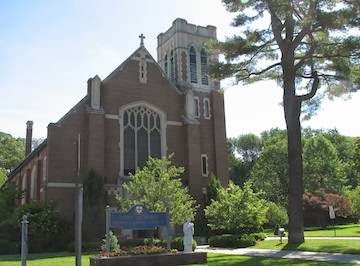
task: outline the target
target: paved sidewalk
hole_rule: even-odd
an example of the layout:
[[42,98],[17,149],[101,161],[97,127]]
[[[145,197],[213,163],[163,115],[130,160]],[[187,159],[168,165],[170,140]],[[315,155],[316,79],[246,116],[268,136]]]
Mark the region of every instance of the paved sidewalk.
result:
[[224,254],[233,255],[257,256],[266,257],[280,258],[293,259],[297,259],[317,261],[329,261],[351,263],[360,264],[360,255],[345,254],[337,253],[314,252],[302,251],[280,250],[257,249],[247,248],[232,249],[216,248],[212,248],[207,245],[202,245],[197,247],[196,251],[220,253]]

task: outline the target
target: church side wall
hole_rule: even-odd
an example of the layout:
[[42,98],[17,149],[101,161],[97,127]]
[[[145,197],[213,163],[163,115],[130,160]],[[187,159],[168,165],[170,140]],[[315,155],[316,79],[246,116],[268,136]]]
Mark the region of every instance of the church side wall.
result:
[[85,104],[81,104],[72,110],[63,118],[57,123],[49,124],[48,129],[48,176],[47,199],[56,201],[61,212],[67,220],[72,221],[73,217],[74,197],[74,184],[80,181],[79,177],[77,175],[77,145],[78,135],[80,132],[81,140],[81,161],[82,169],[86,169],[86,156],[87,152],[86,145],[87,134],[85,134],[86,119],[85,112]]

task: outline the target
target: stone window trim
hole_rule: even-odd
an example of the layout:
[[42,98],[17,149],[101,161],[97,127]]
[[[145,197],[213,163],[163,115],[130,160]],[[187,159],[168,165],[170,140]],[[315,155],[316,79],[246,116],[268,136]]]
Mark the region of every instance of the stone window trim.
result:
[[203,101],[203,114],[205,119],[211,119],[211,110],[210,99],[208,98],[204,98]]
[[194,118],[200,118],[201,114],[200,107],[200,100],[198,96],[194,96],[194,102],[195,106],[194,110],[195,110],[194,114]]
[[201,172],[203,177],[207,177],[209,173],[208,168],[208,155],[206,154],[201,154]]
[[120,151],[120,163],[119,161],[120,166],[119,177],[123,177],[127,176],[124,172],[124,127],[123,122],[124,112],[129,109],[132,108],[142,106],[151,110],[155,112],[159,115],[160,119],[161,129],[160,135],[161,145],[161,157],[162,157],[166,156],[167,152],[166,137],[166,128],[167,124],[166,122],[167,120],[166,113],[159,108],[147,102],[143,101],[137,101],[121,106],[119,109],[119,123],[120,133],[119,131],[120,137],[119,145]]

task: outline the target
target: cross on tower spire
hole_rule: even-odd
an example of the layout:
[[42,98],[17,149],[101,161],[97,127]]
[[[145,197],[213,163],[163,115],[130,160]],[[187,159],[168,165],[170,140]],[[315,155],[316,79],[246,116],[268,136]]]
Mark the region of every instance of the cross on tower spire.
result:
[[142,32],[140,36],[139,34],[139,37],[141,41],[140,42],[140,46],[143,47],[144,45],[144,41],[145,37]]

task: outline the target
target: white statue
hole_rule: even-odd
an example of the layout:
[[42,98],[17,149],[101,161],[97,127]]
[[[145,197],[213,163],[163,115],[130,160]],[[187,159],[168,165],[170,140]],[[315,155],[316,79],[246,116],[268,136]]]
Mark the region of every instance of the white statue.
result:
[[190,221],[192,220],[188,218],[186,222],[183,225],[184,241],[183,239],[184,248],[184,252],[192,252],[192,245],[194,230],[194,224]]

